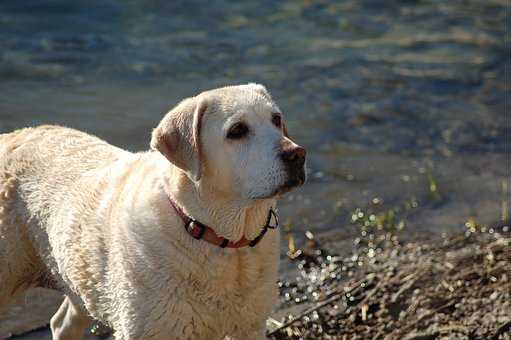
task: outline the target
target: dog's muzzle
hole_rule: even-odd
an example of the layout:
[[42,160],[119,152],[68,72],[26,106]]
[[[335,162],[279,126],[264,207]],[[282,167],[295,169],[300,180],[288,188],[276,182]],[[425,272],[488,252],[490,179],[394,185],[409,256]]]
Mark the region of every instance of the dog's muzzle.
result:
[[285,149],[281,152],[280,157],[285,167],[288,177],[286,182],[283,187],[284,190],[288,190],[294,187],[301,185],[305,182],[305,168],[306,150],[300,146],[295,145]]

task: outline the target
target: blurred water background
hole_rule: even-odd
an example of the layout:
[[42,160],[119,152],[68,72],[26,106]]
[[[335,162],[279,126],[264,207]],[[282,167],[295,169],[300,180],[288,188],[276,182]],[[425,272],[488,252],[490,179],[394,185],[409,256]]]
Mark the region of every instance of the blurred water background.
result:
[[325,235],[333,233],[351,237],[371,214],[389,219],[409,237],[428,237],[463,229],[466,225],[493,223],[507,216],[507,183],[511,169],[511,2],[503,0],[405,1],[257,1],[249,2],[209,1],[3,0],[0,4],[0,132],[46,123],[62,124],[96,134],[112,143],[134,151],[147,149],[151,130],[165,113],[182,98],[213,87],[248,82],[259,82],[267,86],[285,114],[292,137],[309,150],[309,183],[281,201],[281,216],[299,233],[308,230]]

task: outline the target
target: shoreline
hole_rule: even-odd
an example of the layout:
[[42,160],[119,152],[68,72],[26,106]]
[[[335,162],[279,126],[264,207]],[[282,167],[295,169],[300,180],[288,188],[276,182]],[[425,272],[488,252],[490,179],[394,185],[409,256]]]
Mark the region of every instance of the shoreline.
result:
[[[396,235],[390,233],[370,234],[354,240],[355,245],[351,254],[338,255],[339,242],[328,241],[333,238],[317,237],[307,232],[303,247],[291,249],[285,266],[292,269],[281,273],[279,303],[267,322],[269,339],[391,339],[395,338],[414,339],[456,338],[479,339],[511,339],[511,232],[505,226],[481,231],[453,234],[440,240],[417,240],[400,243]],[[47,323],[60,303],[61,295],[54,291],[36,289],[27,294],[7,313],[0,317],[0,338],[23,339],[52,339]],[[99,337],[89,334],[86,339],[113,339],[107,335]]]

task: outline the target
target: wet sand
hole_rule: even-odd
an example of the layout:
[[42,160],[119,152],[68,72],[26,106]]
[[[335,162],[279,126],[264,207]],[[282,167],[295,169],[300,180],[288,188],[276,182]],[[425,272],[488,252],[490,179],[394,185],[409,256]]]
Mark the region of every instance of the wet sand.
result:
[[[57,310],[62,298],[61,294],[55,291],[44,289],[33,289],[23,296],[21,296],[13,306],[4,314],[0,314],[0,339],[8,338],[11,335],[22,334],[26,333],[26,336],[20,337],[23,339],[51,339],[51,337],[45,337],[46,330],[44,329],[48,324],[51,317]],[[37,329],[41,329],[41,331],[30,333],[28,332]]]
[[[49,321],[52,316],[57,310],[63,299],[62,295],[58,292],[51,290],[38,288],[29,291],[23,296],[10,308],[8,312],[0,315],[0,339],[46,340],[52,340],[51,333],[49,327]],[[96,340],[101,339],[88,333],[85,340]]]

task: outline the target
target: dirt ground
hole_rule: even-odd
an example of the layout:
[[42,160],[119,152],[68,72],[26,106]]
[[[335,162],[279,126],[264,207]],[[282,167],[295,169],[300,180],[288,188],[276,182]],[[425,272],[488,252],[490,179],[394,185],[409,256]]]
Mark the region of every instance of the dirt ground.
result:
[[[469,232],[432,241],[412,242],[400,244],[393,235],[387,234],[355,239],[355,246],[350,254],[341,256],[335,252],[339,245],[326,243],[310,235],[302,249],[292,249],[290,262],[296,269],[279,282],[281,296],[278,307],[268,322],[268,337],[276,339],[511,339],[511,233],[503,227],[479,232]],[[37,339],[52,339],[47,324],[62,298],[59,294],[51,291],[38,289],[32,291],[21,299],[8,313],[0,316],[0,339],[11,338],[28,340]],[[86,339],[99,339],[89,334]]]
[[486,339],[511,339],[511,236],[505,227],[481,232],[471,232],[435,241],[410,243],[401,245],[384,236],[364,244],[350,256],[342,258],[318,246],[317,242],[301,253],[296,260],[299,274],[295,279],[281,282],[280,311],[289,311],[293,315],[286,315],[281,319],[270,320],[270,336],[275,339]]

